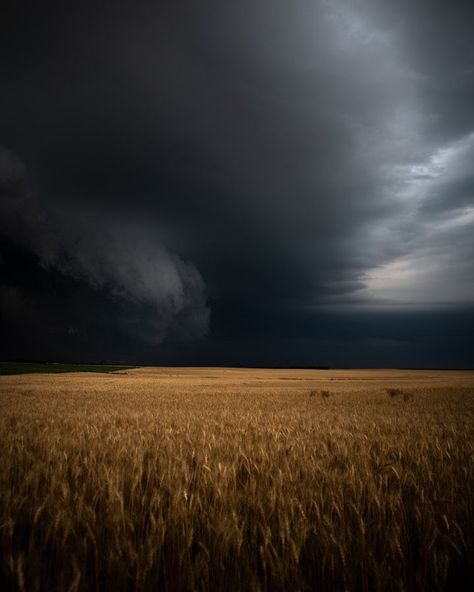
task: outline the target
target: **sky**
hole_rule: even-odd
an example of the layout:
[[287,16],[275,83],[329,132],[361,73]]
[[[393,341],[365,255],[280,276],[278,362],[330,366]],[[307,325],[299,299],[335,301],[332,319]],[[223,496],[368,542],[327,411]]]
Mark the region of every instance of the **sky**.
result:
[[11,360],[272,366],[391,367],[474,367],[474,8],[472,1],[408,0],[252,0],[45,2],[6,2],[0,25],[0,359]]

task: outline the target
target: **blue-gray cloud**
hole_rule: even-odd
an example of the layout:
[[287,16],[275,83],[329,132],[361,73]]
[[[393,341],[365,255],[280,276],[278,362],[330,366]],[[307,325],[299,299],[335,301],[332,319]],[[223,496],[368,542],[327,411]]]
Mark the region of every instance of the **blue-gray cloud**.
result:
[[[406,0],[258,0],[229,3],[208,0],[198,3],[140,2],[98,6],[86,1],[71,12],[58,2],[45,18],[41,11],[11,15],[2,43],[6,63],[2,96],[3,142],[21,156],[37,186],[41,202],[66,229],[70,218],[78,223],[62,241],[63,257],[45,229],[39,241],[44,252],[52,247],[53,267],[132,302],[137,297],[128,290],[129,283],[149,303],[148,293],[157,293],[166,319],[192,317],[200,328],[207,326],[206,292],[212,314],[210,336],[235,332],[234,320],[257,327],[263,316],[269,328],[285,315],[382,311],[456,310],[474,305],[473,239],[474,67],[471,2],[459,1],[455,9],[444,1]],[[38,48],[33,56],[25,49],[25,36]],[[149,253],[155,253],[160,273],[154,274]],[[135,282],[129,280],[135,276],[160,279]],[[171,322],[167,334],[178,334]]]
[[[3,236],[31,252],[45,270],[52,270],[86,284],[112,298],[129,304],[123,317],[115,320],[138,336],[157,345],[171,333],[183,337],[202,337],[208,332],[209,312],[206,302],[206,290],[202,277],[193,264],[168,251],[150,230],[130,220],[117,219],[112,212],[94,211],[91,206],[62,214],[49,212],[38,201],[31,186],[24,165],[10,152],[0,149],[0,184],[2,191],[0,198],[0,231]],[[6,295],[18,292],[20,301],[19,286],[6,289]]]

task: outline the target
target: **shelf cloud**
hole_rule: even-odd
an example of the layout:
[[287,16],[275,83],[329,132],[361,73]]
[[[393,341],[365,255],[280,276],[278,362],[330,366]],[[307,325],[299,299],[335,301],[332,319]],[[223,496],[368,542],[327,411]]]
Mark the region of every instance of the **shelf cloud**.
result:
[[[473,353],[465,338],[474,307],[474,109],[474,43],[472,39],[473,3],[460,1],[453,7],[442,1],[309,0],[178,3],[143,1],[115,4],[84,2],[72,9],[53,2],[47,14],[38,6],[26,14],[12,7],[2,35],[3,85],[2,174],[2,234],[10,245],[2,249],[5,291],[46,305],[50,291],[61,294],[51,315],[66,334],[71,324],[101,343],[96,328],[107,317],[108,331],[116,337],[100,349],[116,359],[285,364],[295,353],[293,363],[384,364],[425,365],[468,365]],[[26,258],[15,251],[13,244],[35,253],[45,273],[41,290],[27,289],[11,269]],[[456,327],[450,344],[442,342],[447,318]],[[94,345],[86,341],[75,349],[94,359]],[[53,273],[68,277],[65,288]],[[450,357],[453,346],[458,353],[457,363]],[[12,338],[18,353],[22,343]]]

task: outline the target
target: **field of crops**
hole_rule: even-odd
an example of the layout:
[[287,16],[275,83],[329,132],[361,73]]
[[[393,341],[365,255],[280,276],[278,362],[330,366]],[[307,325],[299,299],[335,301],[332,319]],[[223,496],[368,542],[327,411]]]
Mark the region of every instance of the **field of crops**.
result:
[[5,362],[0,362],[0,375],[31,374],[45,373],[52,374],[78,372],[90,372],[109,373],[121,371],[122,372],[132,368],[131,366],[96,364],[73,364],[51,363],[27,363]]
[[0,552],[2,589],[27,591],[256,590],[329,590],[394,591],[474,589],[474,372],[198,369],[142,368],[119,374],[37,374],[0,377]]

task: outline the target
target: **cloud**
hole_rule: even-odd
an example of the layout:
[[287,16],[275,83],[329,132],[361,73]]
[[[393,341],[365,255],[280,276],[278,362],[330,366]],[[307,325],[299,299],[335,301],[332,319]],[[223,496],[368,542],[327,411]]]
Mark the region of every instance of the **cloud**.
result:
[[364,278],[367,287],[359,293],[361,299],[366,298],[365,306],[378,306],[426,308],[432,306],[470,306],[474,301],[474,275],[472,271],[472,258],[474,254],[474,186],[471,166],[474,156],[474,134],[470,132],[427,153],[423,160],[412,162],[395,169],[391,189],[398,206],[393,216],[377,229],[375,241],[384,245],[387,253],[386,259],[366,271]]
[[[453,168],[451,175],[433,179],[450,149],[461,159],[460,136],[455,134],[462,112],[464,134],[469,121],[468,49],[461,55],[453,41],[456,35],[467,44],[461,16],[446,21],[446,10],[440,2],[433,9],[404,2],[402,12],[394,2],[298,1],[292,4],[255,2],[229,8],[210,0],[204,9],[143,4],[129,12],[100,10],[90,28],[87,2],[75,29],[69,31],[65,61],[45,50],[42,75],[34,79],[37,93],[31,109],[40,133],[30,136],[30,145],[45,137],[46,149],[34,149],[45,201],[57,212],[101,209],[121,213],[116,217],[146,219],[159,227],[160,238],[172,230],[180,252],[185,252],[207,278],[211,298],[238,299],[279,309],[286,303],[321,306],[376,298],[370,278],[378,267],[386,276],[411,249],[426,249],[432,233],[431,217],[456,199],[462,208],[471,204],[471,180],[467,169]],[[75,57],[86,32],[90,41],[85,58],[98,66],[81,74]],[[395,273],[386,284],[384,298],[405,307]],[[119,233],[108,222],[111,248],[120,258]],[[424,286],[420,276],[417,290],[419,302],[432,293],[432,280]],[[58,71],[69,70],[60,95],[55,92]],[[108,42],[104,45],[101,24],[107,22]],[[165,269],[176,266],[160,254]],[[442,269],[435,276],[440,285],[445,285]],[[156,243],[152,229],[146,243]],[[19,129],[32,124],[20,119]],[[97,272],[97,265],[89,260],[87,264]],[[64,130],[51,136],[51,128]],[[445,46],[442,60],[438,45]],[[459,242],[451,250],[464,248]],[[439,33],[449,31],[449,39]]]
[[[156,236],[135,221],[116,218],[112,212],[84,210],[64,214],[49,212],[41,206],[28,182],[25,168],[16,156],[3,149],[0,153],[1,219],[0,232],[11,240],[34,252],[44,270],[53,270],[87,284],[111,298],[131,304],[125,321],[135,333],[142,332],[150,342],[159,343],[166,337],[177,338],[201,337],[208,332],[209,312],[206,303],[206,289],[202,277],[192,264],[167,251]],[[147,327],[136,328],[146,323]]]
[[[210,338],[246,331],[249,338],[280,325],[283,316],[289,329],[300,311],[311,328],[310,315],[340,312],[356,315],[366,311],[455,310],[473,305],[473,162],[474,102],[472,2],[460,0],[454,9],[446,1],[372,0],[244,0],[232,4],[211,0],[201,2],[96,4],[86,0],[71,13],[59,3],[45,15],[40,8],[14,13],[1,40],[5,62],[3,86],[4,142],[22,156],[38,185],[42,207],[32,201],[20,208],[28,213],[28,225],[9,215],[10,232],[41,256],[42,264],[106,293],[110,301],[128,303],[119,316],[128,326],[157,339],[182,333],[205,333],[211,307]],[[26,36],[37,49],[33,60],[23,45]],[[20,174],[18,196],[28,193]]]

